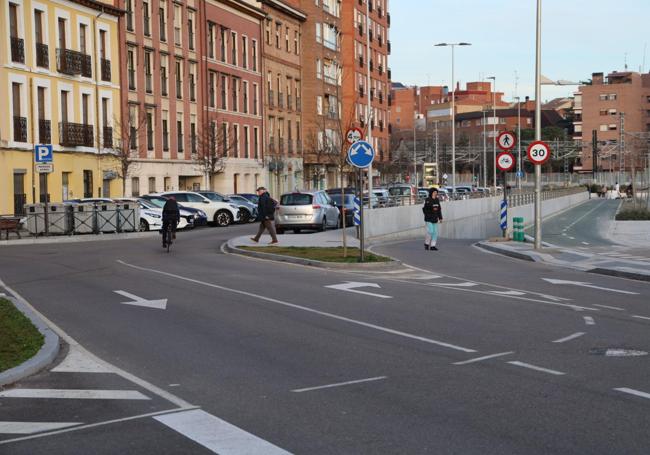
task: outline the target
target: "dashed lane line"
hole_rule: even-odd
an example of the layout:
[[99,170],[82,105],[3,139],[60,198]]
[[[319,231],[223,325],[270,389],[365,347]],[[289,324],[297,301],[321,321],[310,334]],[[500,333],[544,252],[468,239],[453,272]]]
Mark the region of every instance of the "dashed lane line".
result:
[[554,340],[553,343],[562,343],[575,339],[584,335],[585,335],[585,332],[577,332],[573,334],[557,340]]
[[648,393],[633,389],[629,388],[615,388],[614,390],[625,393],[629,394],[648,399],[650,399],[650,393]]
[[585,322],[586,325],[594,325],[596,324],[593,318],[593,317],[588,316],[584,316],[583,318]]
[[291,390],[291,392],[297,393],[301,393],[305,392],[318,390],[338,387],[376,381],[382,380],[387,378],[387,376],[378,376],[380,377],[375,377],[357,380],[335,383],[319,386]]
[[601,308],[614,310],[619,311],[625,311],[625,309],[623,308],[611,306],[598,304],[593,304],[593,305]]
[[554,375],[565,375],[566,373],[541,367],[526,363],[518,361],[510,361],[506,363],[525,368]]
[[81,425],[81,422],[30,422],[8,421],[0,421],[0,434],[31,434],[61,429],[79,425]]
[[650,317],[641,316],[637,315],[633,315],[632,317],[634,318],[646,320],[650,320]]
[[482,361],[490,359],[504,356],[509,355],[514,353],[514,351],[509,351],[511,352],[505,352],[489,355],[471,359],[463,361],[453,363],[453,365],[464,365]]

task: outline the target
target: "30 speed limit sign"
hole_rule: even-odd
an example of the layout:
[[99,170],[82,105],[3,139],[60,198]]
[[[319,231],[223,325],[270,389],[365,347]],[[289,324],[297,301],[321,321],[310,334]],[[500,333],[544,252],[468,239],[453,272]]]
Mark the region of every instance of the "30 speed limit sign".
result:
[[512,154],[505,152],[501,152],[497,157],[497,166],[501,171],[508,172],[513,168],[515,164],[515,160]]
[[547,162],[550,158],[551,151],[549,145],[542,141],[535,141],[528,146],[527,153],[528,158],[533,164],[537,165],[541,165]]

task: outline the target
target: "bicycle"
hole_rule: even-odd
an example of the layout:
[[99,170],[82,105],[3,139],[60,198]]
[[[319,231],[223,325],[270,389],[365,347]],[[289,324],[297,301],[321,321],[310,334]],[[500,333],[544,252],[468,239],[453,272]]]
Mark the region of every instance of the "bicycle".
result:
[[169,254],[171,243],[172,245],[173,239],[173,228],[172,223],[169,223],[167,227],[166,231],[163,235],[165,236],[165,240],[167,251]]

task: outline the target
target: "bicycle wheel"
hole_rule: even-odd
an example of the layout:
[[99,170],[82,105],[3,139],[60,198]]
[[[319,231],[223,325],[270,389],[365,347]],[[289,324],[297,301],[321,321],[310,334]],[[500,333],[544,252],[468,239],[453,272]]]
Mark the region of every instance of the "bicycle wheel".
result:
[[172,234],[172,230],[171,226],[168,226],[166,233],[166,237],[167,251],[169,253],[173,235]]

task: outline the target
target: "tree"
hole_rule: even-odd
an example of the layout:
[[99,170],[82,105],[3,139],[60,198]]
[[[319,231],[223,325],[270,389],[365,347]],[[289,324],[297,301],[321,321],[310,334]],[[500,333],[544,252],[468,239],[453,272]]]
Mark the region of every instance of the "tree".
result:
[[[138,151],[137,153],[138,143],[138,138],[142,132],[146,127],[146,117],[143,112],[139,115],[137,109],[135,117],[129,112],[128,123],[115,119],[116,130],[118,133],[117,141],[113,140],[112,153],[117,161],[117,172],[118,176],[122,181],[122,195],[126,196],[126,182],[128,177],[137,165]],[[109,138],[103,138],[105,142]]]
[[228,154],[231,150],[236,150],[238,144],[232,126],[229,129],[224,122],[219,128],[215,119],[207,123],[198,131],[201,133],[196,136],[196,148],[195,163],[203,174],[206,181],[207,188],[212,191],[214,187],[213,182],[215,176],[225,171]]

